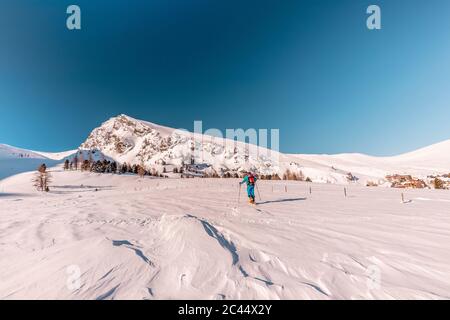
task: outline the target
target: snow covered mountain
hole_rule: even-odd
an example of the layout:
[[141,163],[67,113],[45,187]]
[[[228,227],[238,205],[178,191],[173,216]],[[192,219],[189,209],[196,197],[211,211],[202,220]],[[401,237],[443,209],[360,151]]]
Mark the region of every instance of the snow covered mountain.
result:
[[60,163],[62,160],[76,152],[75,150],[57,153],[52,153],[35,151],[19,148],[4,144],[0,144],[0,180],[8,176],[23,172],[34,170],[41,164],[45,163],[50,166]]
[[44,159],[46,158],[42,155],[33,151],[24,149],[18,148],[4,144],[0,144],[0,159]]
[[299,162],[310,161],[316,164],[327,167],[332,167],[334,171],[342,170],[347,172],[351,172],[365,183],[368,181],[376,182],[380,184],[384,184],[386,175],[398,174],[409,175],[422,179],[427,179],[428,176],[450,174],[450,139],[412,152],[390,157],[376,157],[358,153],[348,154],[326,155],[293,155]]
[[[386,174],[410,174],[417,177],[450,172],[450,140],[395,157],[376,157],[360,154],[316,155],[291,155],[274,153],[275,157],[248,154],[248,147],[240,143],[229,145],[209,136],[179,131],[121,115],[109,120],[93,131],[78,150],[53,154],[0,145],[0,200],[1,204],[0,261],[0,299],[352,299],[448,299],[450,290],[450,218],[448,214],[449,190],[409,190],[404,194],[389,188],[368,188],[361,186],[370,181],[389,186],[385,179]],[[265,174],[301,173],[317,183],[309,193],[307,184],[294,181],[259,181],[257,207],[245,204],[246,192],[239,192],[236,179],[158,179],[151,177],[140,178],[132,175],[102,174],[54,167],[50,168],[53,179],[49,192],[38,192],[31,182],[35,172],[25,172],[2,180],[1,174],[33,170],[44,161],[49,167],[80,154],[81,150],[84,159],[105,159],[170,169],[192,161],[202,169],[219,174],[249,169]],[[352,183],[345,197],[341,186],[333,183]],[[72,272],[80,274],[69,286],[68,277]],[[356,178],[349,181],[349,172]]]
[[5,144],[0,144],[0,159],[41,159],[60,160],[64,159],[70,156],[76,152],[76,150],[72,150],[68,151],[52,153],[50,152],[34,151],[26,149],[16,147]]
[[[164,167],[168,170],[187,164],[194,163],[201,168],[206,168],[206,172],[223,176],[229,174],[233,175],[244,170],[251,170],[263,175],[277,175],[281,178],[288,172],[304,179],[308,178],[314,182],[327,183],[352,183],[365,184],[370,181],[379,185],[387,184],[385,177],[390,174],[409,174],[425,179],[428,175],[450,173],[450,140],[440,143],[409,153],[393,157],[375,157],[362,154],[314,155],[299,154],[295,155],[290,155],[273,152],[269,155],[261,148],[255,153],[256,147],[242,143],[205,135],[191,133],[157,125],[152,123],[135,119],[125,115],[121,115],[110,119],[94,130],[79,148],[86,150],[98,150],[105,155],[121,163],[140,164],[160,170]],[[349,172],[355,179],[350,179]]]
[[267,149],[260,148],[259,152],[253,152],[256,147],[237,142],[165,127],[132,118],[125,115],[121,115],[110,119],[94,130],[80,147],[81,150],[98,150],[106,156],[115,160],[120,163],[137,164],[142,164],[149,168],[170,170],[192,164],[208,173],[222,176],[228,173],[233,174],[243,170],[252,170],[262,174],[272,174],[280,171],[279,164],[276,160],[278,153],[272,152],[272,157],[266,153]]
[[[376,157],[360,154],[315,155],[307,154],[284,154],[235,141],[175,129],[136,119],[122,114],[108,120],[91,132],[86,141],[81,144],[78,151],[83,153],[83,158],[97,160],[103,158],[121,163],[144,165],[148,170],[153,169],[161,173],[165,171],[169,173],[177,169],[189,167],[194,171],[213,176],[234,176],[243,171],[250,170],[266,177],[283,177],[288,175],[318,183],[361,184],[391,185],[386,179],[386,175],[411,175],[417,178],[424,179],[431,175],[450,174],[450,139],[415,151],[392,157]],[[72,158],[76,150],[58,153],[49,153],[27,150],[0,144],[0,179],[16,173],[33,170],[38,165],[43,162],[50,166],[61,162],[66,158]],[[95,150],[94,156],[89,152]]]

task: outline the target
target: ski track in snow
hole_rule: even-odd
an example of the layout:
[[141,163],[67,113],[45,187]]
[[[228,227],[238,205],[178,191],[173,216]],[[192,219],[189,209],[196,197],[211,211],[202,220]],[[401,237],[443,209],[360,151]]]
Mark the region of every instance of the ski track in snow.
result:
[[[62,171],[53,168],[54,186],[49,194],[39,194],[30,187],[31,173],[24,173],[2,181],[0,199],[0,299],[275,299],[448,299],[450,290],[450,217],[448,208],[449,192],[433,190],[402,190],[348,186],[348,198],[343,197],[342,186],[312,184],[313,193],[309,194],[309,184],[299,182],[261,181],[259,185],[262,198],[257,206],[249,206],[243,193],[238,204],[236,179],[156,179]],[[69,272],[71,265],[80,270],[79,289],[72,286],[73,275]],[[379,270],[379,288],[370,286],[373,267]],[[400,202],[400,192],[413,201],[407,204]],[[288,192],[283,191],[285,183],[289,185]]]

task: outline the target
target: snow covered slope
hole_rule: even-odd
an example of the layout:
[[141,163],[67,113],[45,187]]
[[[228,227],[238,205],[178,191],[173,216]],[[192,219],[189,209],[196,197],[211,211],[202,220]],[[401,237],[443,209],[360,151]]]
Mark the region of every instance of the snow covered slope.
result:
[[335,172],[341,170],[346,172],[350,172],[360,178],[359,182],[365,183],[369,181],[379,182],[383,183],[385,176],[391,174],[409,174],[423,179],[430,175],[442,174],[446,174],[450,173],[450,139],[415,151],[392,157],[375,157],[357,153],[351,154],[325,155],[290,155],[302,163],[306,161],[330,168]]
[[41,159],[45,159],[46,157],[40,154],[33,151],[14,147],[9,145],[4,144],[0,144],[0,159],[17,159],[26,158]]
[[287,171],[308,177],[314,182],[349,184],[347,176],[350,171],[357,179],[351,183],[365,184],[369,181],[379,184],[386,183],[385,176],[389,174],[410,174],[422,178],[434,174],[450,173],[450,140],[413,152],[394,157],[376,157],[360,154],[316,155],[290,155],[273,152],[269,155],[265,153],[266,149],[258,149],[259,153],[255,151],[256,147],[237,142],[231,142],[225,139],[218,139],[210,136],[190,133],[156,125],[148,122],[135,119],[125,115],[121,115],[110,119],[93,131],[85,142],[81,145],[80,149],[97,149],[116,161],[137,164],[143,163],[147,166],[160,168],[164,165],[170,165],[175,167],[190,163],[193,158],[195,163],[209,167],[220,176],[228,172],[235,173],[244,170],[251,170],[260,174],[269,175],[276,174],[282,177]]
[[[52,168],[53,182],[49,193],[40,194],[31,187],[31,173],[23,173],[0,182],[0,299],[330,299],[450,299],[450,195],[448,191],[430,190],[399,191],[395,189],[347,186],[348,196],[344,197],[342,186],[325,184],[312,184],[312,195],[306,183],[291,181],[259,181],[259,188],[262,199],[257,207],[246,205],[243,193],[238,204],[237,179],[158,179],[69,171]],[[400,203],[400,192],[405,192],[406,203]]]
[[227,172],[236,172],[242,170],[252,170],[262,174],[270,174],[281,171],[277,159],[278,153],[272,152],[272,157],[264,152],[268,150],[260,148],[259,153],[254,152],[255,146],[249,147],[242,143],[212,137],[169,128],[138,120],[125,115],[121,115],[110,119],[94,130],[79,148],[86,150],[98,150],[107,156],[121,163],[138,164],[159,168],[169,165],[175,167],[180,167],[184,164],[189,164],[193,161],[200,166],[210,167],[210,171],[222,175]]
[[40,159],[61,160],[66,158],[74,154],[77,150],[73,150],[62,152],[58,152],[54,153],[48,152],[36,151],[19,148],[5,144],[0,144],[0,159]]
[[419,170],[423,170],[431,167],[437,169],[444,171],[449,171],[450,163],[450,139],[442,142],[411,152],[398,156],[389,158],[387,160],[395,164],[410,167]]
[[[277,175],[282,178],[287,171],[319,183],[357,184],[365,185],[369,182],[389,186],[385,176],[393,174],[409,174],[422,179],[432,175],[450,173],[450,140],[439,143],[416,151],[393,157],[375,157],[362,154],[313,155],[302,154],[294,155],[284,154],[235,141],[215,138],[211,136],[186,132],[135,119],[125,115],[120,115],[110,119],[92,131],[79,148],[84,154],[84,159],[88,158],[88,150],[96,150],[94,159],[103,158],[114,160],[120,163],[143,164],[148,168],[161,172],[164,168],[167,172],[193,162],[206,173],[221,176],[228,174],[233,175],[242,171],[254,171],[261,175]],[[20,149],[5,145],[0,145],[0,179],[13,174],[34,169],[42,160],[50,166],[72,155],[75,151],[56,153],[47,153]],[[356,178],[351,181],[347,178],[349,172]]]
[[[450,299],[450,219],[448,213],[450,195],[447,190],[403,190],[361,187],[367,180],[382,183],[386,174],[407,173],[420,177],[440,172],[449,173],[449,141],[396,157],[373,157],[361,154],[319,155],[294,155],[280,154],[276,157],[247,156],[246,146],[238,142],[230,148],[211,137],[178,131],[122,115],[111,119],[93,131],[81,146],[84,160],[88,158],[87,150],[96,149],[96,155],[121,162],[144,163],[149,166],[177,166],[192,161],[207,165],[218,173],[251,169],[265,174],[301,171],[304,176],[323,184],[311,184],[295,181],[260,181],[258,185],[262,197],[256,207],[246,205],[243,191],[238,201],[237,179],[163,179],[62,170],[57,164],[72,153],[49,154],[0,145],[0,172],[33,170],[43,161],[54,176],[49,193],[39,193],[31,186],[32,172],[26,172],[0,180],[0,283],[0,299],[48,298],[65,299],[303,299]],[[348,171],[359,179],[346,187],[347,197],[337,183],[348,184]],[[401,203],[401,192],[407,202]]]
[[68,150],[70,151],[56,152],[51,152],[33,151],[33,152],[38,154],[48,159],[60,161],[70,157],[78,151],[76,150]]
[[34,170],[41,164],[45,162],[47,166],[52,166],[60,163],[63,159],[72,155],[75,151],[70,151],[58,153],[49,153],[29,150],[15,147],[4,144],[0,144],[0,179],[22,172]]

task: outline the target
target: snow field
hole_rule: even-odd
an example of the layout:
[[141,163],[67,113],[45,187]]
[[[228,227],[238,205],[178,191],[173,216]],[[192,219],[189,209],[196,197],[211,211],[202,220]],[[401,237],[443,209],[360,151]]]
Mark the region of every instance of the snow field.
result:
[[[346,198],[342,186],[329,184],[312,184],[290,181],[259,181],[259,188],[262,198],[256,208],[247,204],[243,185],[239,205],[237,179],[156,179],[114,175],[62,171],[52,167],[54,182],[49,194],[39,194],[30,186],[31,173],[20,174],[0,182],[0,266],[0,298],[5,299],[268,299],[448,299],[450,290],[450,222],[448,204],[450,197],[449,191],[427,190],[401,190],[348,185]],[[401,191],[409,202],[401,203]]]

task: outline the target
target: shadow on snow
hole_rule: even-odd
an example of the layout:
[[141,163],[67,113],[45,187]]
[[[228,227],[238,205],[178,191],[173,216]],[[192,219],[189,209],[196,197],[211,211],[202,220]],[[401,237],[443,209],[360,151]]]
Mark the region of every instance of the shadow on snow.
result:
[[303,201],[307,199],[306,197],[302,197],[300,198],[294,198],[282,199],[274,200],[259,202],[257,203],[258,205],[272,203],[288,202],[297,201]]

